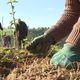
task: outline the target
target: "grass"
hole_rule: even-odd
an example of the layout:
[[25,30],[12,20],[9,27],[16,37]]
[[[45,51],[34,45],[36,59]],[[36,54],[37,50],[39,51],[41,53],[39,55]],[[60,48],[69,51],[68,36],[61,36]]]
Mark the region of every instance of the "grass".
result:
[[[18,50],[5,48],[1,47],[3,48],[0,48],[0,72],[1,80],[80,80],[80,62],[77,62],[77,66],[76,70],[74,69],[68,70],[64,68],[56,67],[52,65],[50,65],[50,61],[51,57],[47,56],[46,57],[38,56],[33,56],[29,54],[31,53],[26,50]],[[57,48],[56,50],[58,50]]]
[[[50,65],[50,61],[51,57],[53,54],[51,54],[51,53],[55,52],[54,53],[60,50],[61,48],[60,46],[54,45],[56,46],[52,46],[51,50],[53,50],[48,53],[50,54],[46,56],[46,57],[39,56],[35,56],[33,55],[32,57],[31,53],[26,50],[17,50],[13,48],[6,48],[0,47],[0,80],[80,80],[80,62],[75,63],[77,64],[77,66],[76,70],[72,68],[71,70],[66,69],[64,68],[56,67],[52,65]],[[3,32],[4,34],[6,31],[8,35],[13,35],[13,29],[5,29]],[[2,34],[2,31],[0,31],[0,34]]]
[[14,29],[4,29],[2,32],[0,29],[0,35],[2,35],[6,32],[7,35],[13,35],[14,33]]

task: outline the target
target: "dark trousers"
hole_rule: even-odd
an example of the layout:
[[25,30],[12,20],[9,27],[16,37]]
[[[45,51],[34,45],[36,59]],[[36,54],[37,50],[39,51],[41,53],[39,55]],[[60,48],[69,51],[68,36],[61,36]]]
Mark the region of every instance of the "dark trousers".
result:
[[22,48],[22,43],[23,45],[24,47],[25,40],[24,42],[24,38],[20,37],[18,37],[18,48]]

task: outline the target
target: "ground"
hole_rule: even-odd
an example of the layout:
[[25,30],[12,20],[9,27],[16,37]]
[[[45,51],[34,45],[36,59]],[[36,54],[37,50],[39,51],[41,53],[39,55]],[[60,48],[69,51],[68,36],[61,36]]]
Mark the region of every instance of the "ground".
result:
[[[31,54],[27,52],[29,51],[23,50],[16,51],[13,49],[4,49],[2,50],[1,48],[0,53],[0,58],[1,56],[0,61],[0,80],[80,80],[80,62],[77,62],[77,67],[78,68],[69,70],[64,68],[56,67],[52,65],[50,65],[50,61],[51,57],[50,55],[44,56],[46,57],[38,56],[34,56]],[[4,55],[1,55],[2,54]]]

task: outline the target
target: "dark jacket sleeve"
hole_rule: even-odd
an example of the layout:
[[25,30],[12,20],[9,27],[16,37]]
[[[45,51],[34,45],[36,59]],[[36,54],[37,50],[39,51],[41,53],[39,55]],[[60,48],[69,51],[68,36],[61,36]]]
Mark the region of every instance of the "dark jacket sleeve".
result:
[[3,30],[2,24],[0,22],[0,29]]
[[57,22],[57,23],[47,30],[45,33],[49,35],[53,38],[54,38],[57,43],[59,41],[70,33],[73,27],[73,26],[77,21],[79,17],[80,11],[80,4],[79,0],[65,0],[66,2],[65,1],[65,6],[64,11],[61,17]]

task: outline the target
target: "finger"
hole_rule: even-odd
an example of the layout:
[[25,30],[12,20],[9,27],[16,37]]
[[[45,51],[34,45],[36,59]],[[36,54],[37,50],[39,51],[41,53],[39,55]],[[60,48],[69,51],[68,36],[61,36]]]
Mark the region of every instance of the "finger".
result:
[[41,50],[44,54],[48,51],[49,47],[49,45],[44,43]]
[[37,45],[36,42],[32,42],[25,48],[29,50],[35,49],[36,45]]
[[35,48],[37,49],[35,49],[37,53],[40,53],[42,47],[41,44],[38,44]]

